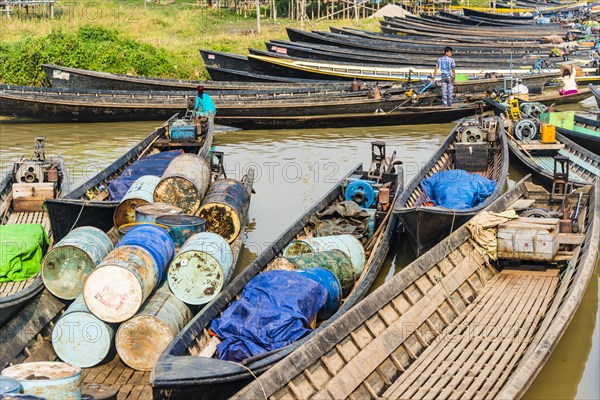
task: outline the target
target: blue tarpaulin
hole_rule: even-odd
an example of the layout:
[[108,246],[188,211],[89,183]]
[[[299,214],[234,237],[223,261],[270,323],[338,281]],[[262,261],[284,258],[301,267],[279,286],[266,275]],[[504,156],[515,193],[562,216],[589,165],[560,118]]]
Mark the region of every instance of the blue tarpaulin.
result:
[[494,192],[496,186],[496,182],[478,174],[470,174],[465,170],[452,170],[442,171],[434,174],[430,177],[421,181],[421,187],[427,194],[435,206],[443,207],[456,210],[462,210],[471,208],[478,205]]
[[173,159],[182,153],[181,150],[173,150],[142,157],[131,165],[117,178],[110,181],[108,188],[111,201],[119,201],[123,198],[133,183],[139,178],[146,175],[151,175],[161,177],[169,164]]
[[213,320],[210,329],[223,341],[217,346],[219,359],[239,362],[250,357],[281,348],[296,341],[312,331],[310,324],[327,300],[327,290],[320,284],[295,272],[289,271],[273,270],[258,274],[244,288],[240,298],[225,310],[220,318]]

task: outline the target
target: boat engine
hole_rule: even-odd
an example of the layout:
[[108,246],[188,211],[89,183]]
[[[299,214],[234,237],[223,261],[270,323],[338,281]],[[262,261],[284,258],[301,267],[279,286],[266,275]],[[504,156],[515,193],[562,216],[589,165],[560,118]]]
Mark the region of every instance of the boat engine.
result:
[[346,201],[353,201],[363,208],[368,208],[372,206],[375,201],[377,193],[373,186],[372,187],[372,182],[365,180],[356,180],[350,183],[349,183],[345,190],[344,197]]
[[513,129],[516,137],[522,141],[527,141],[534,140],[538,132],[537,121],[530,119],[522,119],[516,122]]
[[22,157],[14,164],[13,176],[15,183],[35,183],[58,182],[59,178],[58,165],[57,161],[51,160],[46,160],[44,148],[45,144],[45,136],[40,136],[35,138],[34,147],[34,151],[32,157],[28,159]]
[[522,113],[530,117],[535,118],[539,118],[542,113],[546,112],[548,108],[543,104],[536,102],[521,102],[520,105],[520,109]]

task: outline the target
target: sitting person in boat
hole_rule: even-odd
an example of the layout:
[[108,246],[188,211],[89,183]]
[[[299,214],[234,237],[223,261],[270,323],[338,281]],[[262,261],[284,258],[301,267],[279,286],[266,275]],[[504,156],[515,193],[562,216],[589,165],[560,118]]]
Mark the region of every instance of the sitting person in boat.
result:
[[563,83],[563,87],[559,89],[559,95],[568,95],[577,94],[578,92],[577,84],[576,79],[576,73],[575,66],[572,64],[568,65],[563,65],[561,68],[561,79]]
[[441,73],[442,93],[442,99],[444,106],[448,107],[452,106],[454,88],[455,78],[455,71],[456,65],[452,55],[453,51],[451,47],[448,46],[444,48],[444,55],[438,59],[436,66],[432,75],[432,79],[434,79],[439,69]]
[[198,90],[196,97],[195,104],[195,115],[198,119],[198,117],[206,117],[210,115],[216,115],[216,109],[212,100],[208,94],[204,92],[203,86],[198,86],[197,90]]

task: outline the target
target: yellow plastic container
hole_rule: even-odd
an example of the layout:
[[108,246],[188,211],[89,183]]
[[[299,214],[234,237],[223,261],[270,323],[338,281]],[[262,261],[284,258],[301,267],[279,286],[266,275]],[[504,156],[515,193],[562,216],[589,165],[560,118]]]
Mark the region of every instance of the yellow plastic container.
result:
[[556,141],[556,129],[555,125],[551,124],[543,123],[541,125],[541,142],[544,143],[555,143]]

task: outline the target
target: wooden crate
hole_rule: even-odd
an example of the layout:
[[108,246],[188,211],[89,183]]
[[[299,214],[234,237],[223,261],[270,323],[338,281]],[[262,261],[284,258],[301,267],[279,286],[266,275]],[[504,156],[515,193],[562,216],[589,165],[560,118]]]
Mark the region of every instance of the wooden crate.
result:
[[55,197],[55,190],[54,183],[15,183],[13,186],[13,212],[38,212],[42,211],[42,205],[46,199]]
[[559,247],[559,219],[555,218],[517,218],[519,219],[509,221],[499,226],[497,235],[498,247],[498,257],[506,259],[520,259],[525,260],[548,261],[552,260],[557,254]]

